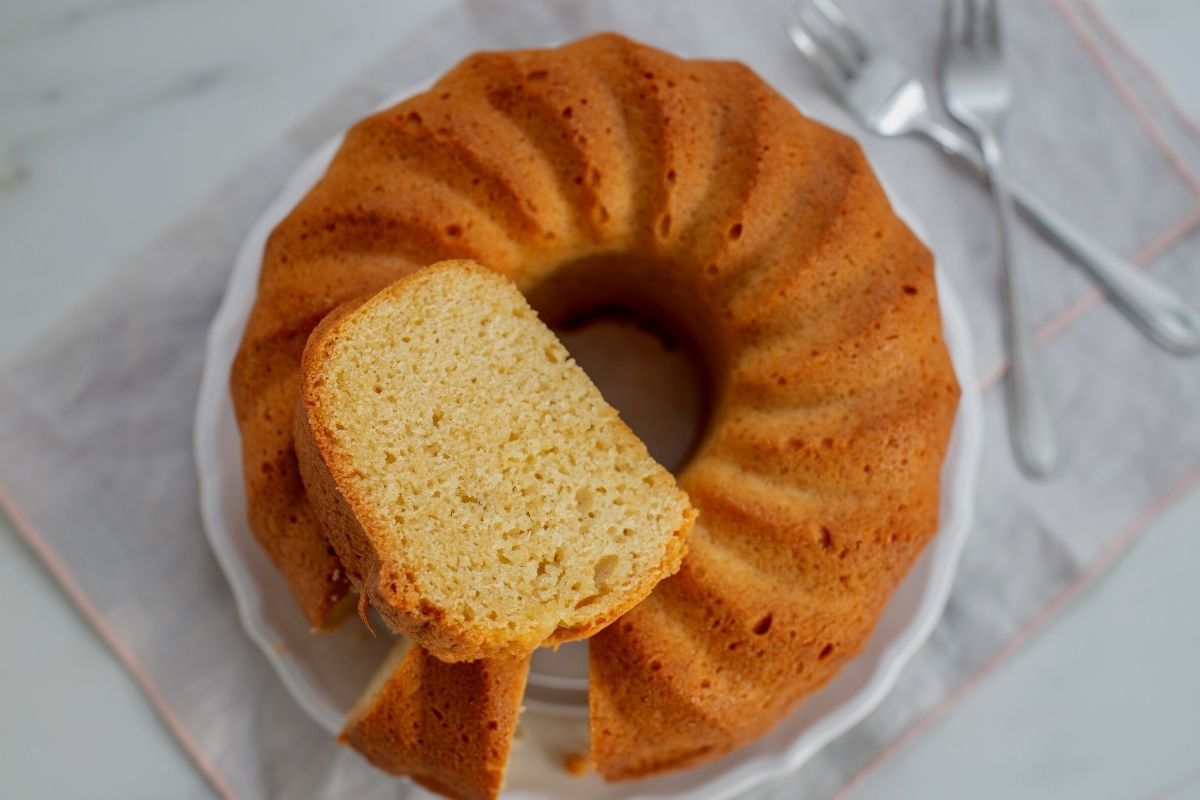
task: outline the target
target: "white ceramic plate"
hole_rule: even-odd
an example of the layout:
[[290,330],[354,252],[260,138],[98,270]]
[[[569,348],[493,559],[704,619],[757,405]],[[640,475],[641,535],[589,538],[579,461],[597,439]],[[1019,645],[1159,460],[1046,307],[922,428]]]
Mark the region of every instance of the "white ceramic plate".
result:
[[[963,392],[942,476],[941,529],[888,604],[864,653],[845,666],[835,679],[765,737],[713,763],[673,775],[610,786],[594,775],[581,779],[568,777],[561,764],[570,752],[587,752],[585,706],[579,705],[585,686],[586,646],[566,646],[557,653],[538,651],[509,773],[506,797],[539,800],[568,796],[579,799],[623,797],[722,800],[794,769],[869,713],[892,688],[901,671],[932,630],[943,609],[971,522],[982,434],[981,399],[977,387],[970,334],[959,299],[939,269],[937,280],[946,339]],[[209,331],[206,363],[198,399],[195,441],[202,513],[210,544],[230,583],[246,632],[259,646],[295,699],[315,721],[333,735],[385,652],[388,643],[366,636],[352,623],[329,635],[311,635],[283,580],[254,539],[247,521],[239,434],[228,389],[230,369],[255,297],[265,241],[271,231],[322,175],[341,141],[341,135],[322,145],[303,162],[254,225],[240,251],[222,303]],[[410,88],[380,104],[388,106],[414,93]],[[902,214],[916,231],[920,228],[910,216]]]

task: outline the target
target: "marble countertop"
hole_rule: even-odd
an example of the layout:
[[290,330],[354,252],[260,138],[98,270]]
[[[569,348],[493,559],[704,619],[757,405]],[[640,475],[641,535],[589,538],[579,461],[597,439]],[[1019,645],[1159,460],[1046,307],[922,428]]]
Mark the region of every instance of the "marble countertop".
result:
[[[164,0],[43,0],[0,5],[0,361],[11,355],[80,301],[120,263],[207,196],[222,180],[447,0],[346,0],[335,5],[311,0],[181,3]],[[1200,491],[1191,492],[1154,523],[1123,561],[943,718],[855,788],[854,798],[1055,797],[1200,798],[1200,752],[1196,750],[1195,713],[1200,707],[1200,627],[1195,623],[1200,594],[1192,566],[1200,562]],[[8,797],[183,798],[213,796],[210,789],[166,732],[143,696],[4,520],[0,517],[0,605],[32,612],[5,615],[0,627],[0,795]],[[1200,32],[1200,5],[1191,0],[1098,0],[1097,6],[1161,75],[1183,107],[1200,119],[1200,68],[1193,41]]]

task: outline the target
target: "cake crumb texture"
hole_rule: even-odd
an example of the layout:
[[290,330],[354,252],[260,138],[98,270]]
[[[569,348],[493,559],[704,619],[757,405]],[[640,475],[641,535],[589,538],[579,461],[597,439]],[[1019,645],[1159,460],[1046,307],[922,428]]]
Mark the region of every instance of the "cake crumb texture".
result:
[[301,469],[330,537],[352,576],[390,625],[448,661],[527,653],[536,647],[590,635],[643,599],[657,582],[678,569],[695,512],[669,472],[659,466],[509,279],[469,262],[449,260],[405,278],[315,333],[305,354],[303,384],[305,425],[299,436],[314,443],[302,448]]

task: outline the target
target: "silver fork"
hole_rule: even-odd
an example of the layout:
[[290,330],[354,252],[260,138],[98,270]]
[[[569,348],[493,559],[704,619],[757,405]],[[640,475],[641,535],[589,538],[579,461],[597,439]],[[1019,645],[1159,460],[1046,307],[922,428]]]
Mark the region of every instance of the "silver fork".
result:
[[945,0],[941,75],[944,101],[950,114],[974,134],[979,143],[994,198],[1006,297],[1008,351],[1011,365],[1010,398],[1012,410],[1011,431],[1018,460],[1026,472],[1034,477],[1046,477],[1057,464],[1057,453],[1045,388],[1030,332],[1025,267],[1014,251],[1012,236],[1013,210],[999,138],[1001,127],[1011,103],[1011,91],[1005,68],[997,0]]
[[[786,28],[793,42],[831,90],[864,127],[882,136],[922,135],[972,167],[979,176],[986,176],[983,160],[972,143],[931,116],[925,87],[910,71],[853,26],[832,0],[811,0],[799,7]],[[1060,249],[1075,260],[1104,291],[1112,302],[1156,343],[1175,354],[1200,354],[1200,313],[1189,307],[1176,293],[1085,232],[1015,180],[1008,186],[1019,209]]]

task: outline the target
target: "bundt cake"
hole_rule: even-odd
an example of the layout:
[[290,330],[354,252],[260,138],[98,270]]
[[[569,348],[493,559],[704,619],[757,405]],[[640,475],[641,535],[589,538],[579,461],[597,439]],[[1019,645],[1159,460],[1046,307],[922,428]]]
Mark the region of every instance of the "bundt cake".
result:
[[378,611],[389,626],[447,662],[527,655],[537,647],[588,637],[640,602],[662,578],[677,571],[696,514],[671,475],[657,463],[509,280],[470,261],[445,261],[406,276],[345,313],[328,315],[310,337],[303,356],[296,440],[299,467],[313,507],[355,587]]
[[959,393],[942,337],[931,255],[896,216],[855,141],[808,119],[741,64],[683,60],[615,35],[597,35],[556,49],[471,55],[426,92],[353,125],[324,177],[275,230],[266,249],[258,297],[233,372],[233,390],[241,429],[252,524],[314,624],[321,625],[346,589],[340,565],[325,543],[297,474],[292,431],[302,347],[311,329],[338,304],[378,290],[403,274],[444,258],[472,258],[513,279],[548,323],[598,306],[618,304],[689,342],[707,366],[709,411],[704,435],[678,479],[700,513],[683,566],[640,604],[591,640],[590,721],[594,762],[607,779],[630,778],[710,760],[766,731],[861,650],[888,598],[937,528],[940,469]]
[[529,657],[452,663],[441,662],[420,648],[403,641],[392,650],[349,715],[340,739],[354,747],[377,767],[392,774],[409,776],[436,792],[461,800],[493,800],[501,791],[529,665]]

